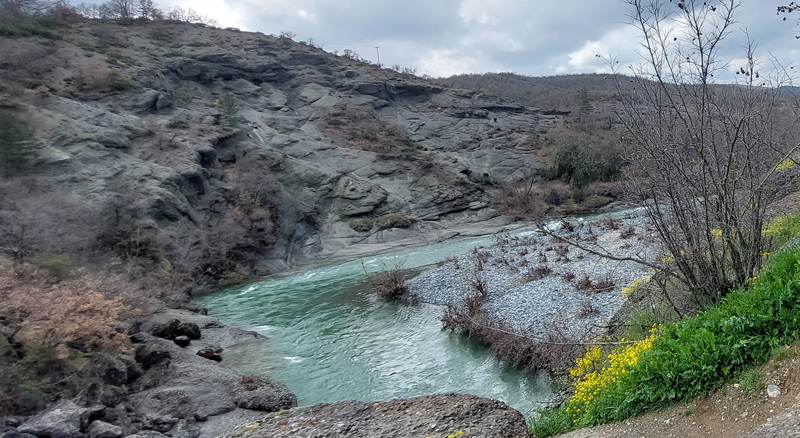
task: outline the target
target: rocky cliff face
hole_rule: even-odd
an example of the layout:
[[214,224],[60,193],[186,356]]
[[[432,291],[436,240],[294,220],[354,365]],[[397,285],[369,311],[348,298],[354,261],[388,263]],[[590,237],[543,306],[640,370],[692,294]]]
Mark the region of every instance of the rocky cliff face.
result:
[[[51,189],[66,191],[99,213],[93,216],[98,229],[107,229],[125,217],[135,224],[135,229],[154,234],[167,271],[183,264],[188,276],[204,273],[219,278],[246,267],[256,273],[272,272],[305,260],[331,255],[355,243],[373,243],[402,239],[455,224],[485,220],[498,214],[488,207],[487,183],[529,174],[540,166],[537,153],[544,134],[561,119],[486,95],[434,86],[422,79],[350,60],[285,38],[184,24],[145,23],[128,26],[84,21],[62,30],[63,39],[0,38],[1,109],[33,129],[33,173]],[[208,264],[213,256],[231,261],[227,266]]]

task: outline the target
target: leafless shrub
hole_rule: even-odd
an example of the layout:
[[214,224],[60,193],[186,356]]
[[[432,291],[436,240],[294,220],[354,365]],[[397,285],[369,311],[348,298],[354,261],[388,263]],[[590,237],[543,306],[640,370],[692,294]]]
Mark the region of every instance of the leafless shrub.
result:
[[487,251],[483,251],[476,248],[473,248],[472,253],[475,257],[478,262],[481,266],[486,263],[488,262],[491,257],[491,254]]
[[614,281],[609,277],[608,277],[596,282],[592,286],[592,290],[596,293],[609,291],[613,289],[615,285]]
[[479,301],[478,306],[482,304],[488,293],[488,286],[484,276],[476,272],[471,280],[470,284],[475,293],[474,295],[478,297]]
[[525,278],[527,282],[538,280],[547,276],[552,273],[552,269],[545,265],[540,265],[534,268],[529,268],[526,274]]
[[572,282],[575,278],[575,274],[571,272],[564,272],[566,273],[562,274],[562,279],[566,282]]
[[394,124],[387,120],[382,118],[366,107],[358,106],[348,103],[340,103],[330,108],[324,116],[318,126],[323,133],[348,148],[385,154],[396,158],[415,154],[416,149],[413,142]]
[[531,370],[544,369],[557,373],[565,372],[574,362],[574,358],[580,354],[583,345],[567,336],[565,330],[560,330],[554,326],[550,327],[542,339],[536,339],[515,331],[510,327],[504,324],[491,321],[480,309],[481,300],[474,294],[462,309],[449,305],[442,315],[443,328],[475,338],[488,345],[494,353],[513,364]]
[[529,261],[525,259],[522,259],[518,264],[519,267],[527,267],[529,265]]
[[569,186],[566,184],[553,182],[543,188],[544,194],[543,198],[546,203],[554,206],[558,206],[562,204],[570,198],[572,193]]
[[585,298],[581,301],[581,305],[578,311],[576,316],[581,319],[590,316],[596,315],[600,313],[599,309],[595,308],[589,298]]
[[610,230],[615,230],[619,229],[619,225],[615,219],[609,215],[604,218],[600,220],[601,225]]
[[628,239],[636,234],[636,230],[634,226],[631,226],[621,231],[620,236],[620,238],[624,239]]
[[72,194],[60,191],[52,191],[38,184],[35,180],[22,178],[8,179],[0,179],[0,252],[5,253],[19,262],[36,253],[67,254],[74,259],[86,257],[97,243],[101,224],[105,219],[100,211]]
[[[781,166],[791,163],[798,148],[796,141],[786,141],[783,120],[797,120],[796,105],[782,103],[791,77],[776,60],[773,71],[764,71],[753,42],[747,41],[734,86],[724,87],[715,82],[715,76],[729,61],[720,58],[725,38],[734,30],[741,2],[730,0],[719,2],[674,2],[670,4],[655,0],[628,0],[631,10],[629,17],[640,33],[646,62],[632,67],[632,75],[612,79],[620,91],[622,122],[634,150],[628,174],[636,181],[628,186],[635,199],[645,200],[646,215],[656,228],[659,241],[675,260],[671,274],[696,294],[713,302],[740,286],[759,272],[767,243],[762,231],[766,217],[766,206],[796,187],[796,166]],[[619,65],[608,59],[613,71]],[[678,20],[682,26],[670,26]]]
[[123,300],[123,291],[118,286],[126,284],[121,278],[91,274],[80,275],[75,278],[53,283],[51,277],[29,265],[13,265],[8,259],[0,258],[0,299],[3,303],[0,314],[7,321],[16,321],[20,329],[14,336],[17,341],[51,347],[68,346],[86,352],[108,347],[122,348],[125,336],[115,330],[128,309]]
[[414,303],[418,302],[418,297],[410,292],[404,275],[402,269],[402,265],[396,264],[393,268],[384,270],[369,277],[369,281],[373,291],[379,298],[389,301],[396,300]]
[[568,221],[564,219],[563,218],[560,222],[560,227],[562,231],[569,232],[574,232],[575,228],[573,224]]
[[575,288],[578,290],[591,290],[593,287],[593,283],[591,279],[590,279],[588,275],[584,275],[582,278],[575,283]]
[[528,254],[528,250],[524,248],[518,251],[517,254],[522,257],[526,256]]
[[569,251],[569,246],[567,245],[557,245],[555,248],[556,253],[561,257],[565,257]]
[[496,183],[494,189],[489,192],[491,199],[491,206],[516,220],[534,217],[542,214],[547,210],[547,206],[541,197],[540,193],[536,189],[534,179],[520,180]]

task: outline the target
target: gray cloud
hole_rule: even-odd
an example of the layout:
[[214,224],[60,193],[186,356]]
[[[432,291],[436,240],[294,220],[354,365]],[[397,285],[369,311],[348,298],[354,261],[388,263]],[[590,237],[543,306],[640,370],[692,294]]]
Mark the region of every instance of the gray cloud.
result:
[[[218,20],[222,26],[234,26],[246,30],[277,34],[283,31],[294,31],[300,40],[312,39],[329,51],[351,48],[367,59],[376,61],[375,46],[379,46],[383,65],[417,66],[418,72],[436,76],[473,72],[508,71],[531,75],[604,71],[608,66],[594,54],[617,55],[623,64],[637,60],[638,36],[634,28],[626,25],[629,8],[624,0],[565,0],[560,2],[540,0],[416,0],[394,1],[359,0],[212,0],[208,1],[164,0],[161,5],[191,7]],[[798,58],[800,43],[794,37],[798,32],[794,16],[784,23],[776,14],[776,6],[787,1],[744,0],[738,16],[739,20],[720,55],[726,59],[741,58],[745,39],[742,30],[746,28],[766,62],[768,52],[787,62]]]

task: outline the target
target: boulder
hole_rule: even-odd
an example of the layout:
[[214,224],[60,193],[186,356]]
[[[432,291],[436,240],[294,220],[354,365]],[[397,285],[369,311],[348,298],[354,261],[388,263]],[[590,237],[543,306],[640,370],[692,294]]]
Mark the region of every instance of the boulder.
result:
[[155,431],[146,430],[148,431],[141,431],[137,433],[132,435],[128,435],[127,438],[166,438],[166,435],[163,434]]
[[215,361],[220,362],[223,358],[212,348],[208,347],[199,350],[196,354],[201,357]]
[[297,400],[295,395],[290,391],[286,385],[275,381],[268,377],[254,376],[243,376],[242,381],[245,391],[238,391],[236,397],[237,404],[240,408],[270,412],[274,412],[286,409],[297,405]]
[[81,431],[83,425],[82,420],[89,410],[89,409],[81,407],[70,400],[60,402],[28,420],[18,428],[18,432],[31,434],[42,437],[57,438],[84,438],[85,436]]
[[87,438],[123,438],[123,432],[121,427],[101,421],[96,421],[91,423],[86,432]]
[[147,370],[155,366],[164,362],[168,362],[171,358],[171,353],[164,349],[158,348],[154,345],[149,345],[145,344],[136,350],[136,359],[141,365],[144,370]]
[[0,438],[38,438],[34,435],[33,435],[26,433],[22,433],[15,431],[9,431],[11,432],[7,432],[0,434]]
[[530,438],[525,419],[519,412],[499,401],[461,394],[440,394],[430,396],[371,403],[351,401],[317,405],[269,415],[249,425],[242,427],[227,436],[241,438],[269,436],[273,438],[295,438],[315,436],[346,436],[350,438],[362,438],[382,436],[420,437],[457,435],[469,437],[516,438]]
[[168,322],[154,326],[151,332],[152,335],[158,337],[172,340],[179,336],[185,336],[192,340],[200,339],[201,335],[201,330],[197,324],[189,322],[182,322],[177,319],[171,319]]
[[181,347],[185,347],[189,345],[191,341],[189,337],[184,335],[180,335],[182,336],[177,336],[173,341],[175,344]]
[[103,382],[110,385],[120,386],[128,382],[128,371],[125,363],[111,355],[104,353],[99,353],[94,356],[91,361],[91,367],[94,374],[100,377]]
[[201,331],[198,325],[194,323],[188,322],[183,322],[178,325],[176,334],[179,336],[185,336],[192,340],[196,340],[201,338]]

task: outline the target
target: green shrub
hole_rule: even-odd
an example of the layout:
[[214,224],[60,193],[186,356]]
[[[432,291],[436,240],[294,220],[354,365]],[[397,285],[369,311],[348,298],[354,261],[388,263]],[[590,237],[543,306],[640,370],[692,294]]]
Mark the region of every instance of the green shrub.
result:
[[228,126],[237,127],[241,123],[241,119],[238,114],[238,109],[234,97],[229,92],[225,91],[215,103],[221,114],[223,120]]
[[553,408],[540,411],[539,416],[528,421],[528,426],[531,432],[537,437],[547,437],[559,434],[574,429],[571,415],[563,409],[557,408]]
[[592,145],[589,138],[579,136],[565,138],[556,151],[554,165],[544,171],[544,176],[550,179],[559,179],[574,187],[581,188],[592,182],[601,181],[612,181],[620,178],[623,161],[619,155],[613,151],[599,151],[597,147]]
[[103,239],[108,246],[113,248],[121,255],[128,258],[146,260],[156,263],[160,262],[163,258],[161,247],[156,233],[153,229],[143,225],[134,218],[127,216],[122,216],[109,226],[109,229],[106,231]]
[[69,256],[65,254],[61,254],[39,253],[30,258],[29,262],[33,265],[48,272],[52,277],[58,281],[62,281],[69,278],[73,265]]
[[333,72],[332,68],[330,66],[326,65],[319,65],[318,67],[317,65],[317,70],[324,74],[329,75],[331,75]]
[[58,38],[55,29],[62,24],[57,20],[50,17],[23,17],[21,18],[0,18],[0,36],[28,37],[33,36],[41,36],[47,38],[54,39]]
[[35,89],[40,87],[41,86],[45,85],[45,83],[41,80],[36,79],[32,79],[25,82],[24,86],[28,89]]
[[408,227],[415,222],[415,218],[402,212],[394,212],[385,214],[377,218],[375,222],[379,229],[398,228],[403,228]]
[[782,361],[788,358],[796,357],[797,353],[797,350],[788,345],[778,347],[774,350],[772,355],[772,359],[776,361]]
[[123,75],[119,70],[115,69],[111,69],[109,72],[109,86],[112,90],[119,91],[123,91],[128,89],[132,87],[133,83],[131,79]]
[[[727,381],[751,367],[764,363],[778,347],[783,346],[795,339],[800,328],[800,247],[794,246],[773,256],[757,277],[749,282],[749,288],[733,291],[715,305],[696,315],[676,323],[662,325],[650,348],[643,351],[621,376],[594,394],[589,408],[573,417],[576,421],[561,433],[573,428],[621,420],[648,410],[661,408],[677,401],[685,401],[718,388]],[[544,412],[537,422],[549,422],[548,416],[563,415],[559,410],[566,411],[567,405],[557,410]]]
[[764,232],[767,237],[771,239],[772,248],[779,248],[791,239],[800,235],[800,214],[790,214],[776,218],[764,227]]
[[354,230],[358,232],[369,232],[373,228],[375,221],[370,218],[360,218],[349,221],[348,225]]
[[576,203],[581,203],[585,201],[586,199],[586,195],[585,193],[582,189],[578,188],[574,188],[571,195],[572,200]]
[[[77,392],[75,386],[69,377],[73,377],[76,371],[67,361],[58,359],[54,348],[39,346],[31,346],[21,349],[12,347],[4,336],[0,336],[0,415],[28,415],[44,408],[52,398],[60,392],[64,395],[71,395]],[[23,356],[19,357],[20,352]]]
[[30,167],[30,160],[33,154],[32,136],[29,128],[25,123],[6,113],[0,112],[0,176],[10,176],[23,173]]

